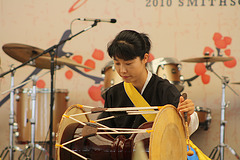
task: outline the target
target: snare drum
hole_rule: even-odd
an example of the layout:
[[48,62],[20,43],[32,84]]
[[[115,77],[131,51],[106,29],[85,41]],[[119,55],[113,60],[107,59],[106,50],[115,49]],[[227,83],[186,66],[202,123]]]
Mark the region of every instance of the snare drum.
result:
[[204,128],[204,130],[208,130],[209,126],[210,126],[212,117],[211,116],[211,112],[210,108],[206,108],[198,106],[196,106],[195,109],[196,113],[197,112],[199,120],[199,126]]
[[181,68],[181,63],[175,58],[170,57],[167,57],[163,58],[158,58],[153,60],[149,63],[147,64],[147,68],[153,73],[159,76],[164,79],[168,79],[170,83],[174,84],[179,91],[182,92],[184,88],[183,83],[183,77],[180,72]]
[[[116,160],[131,160],[135,152],[137,152],[135,147],[139,142],[143,142],[146,154],[147,154],[150,160],[157,160],[155,159],[163,160],[170,159],[187,160],[187,154],[186,135],[182,117],[180,115],[174,106],[170,105],[164,106],[157,114],[154,122],[147,122],[143,124],[137,129],[135,129],[133,134],[128,139],[123,135],[119,135],[114,139],[108,132],[118,128],[108,128],[97,123],[89,120],[87,113],[84,110],[81,105],[73,105],[68,108],[64,114],[59,127],[56,140],[56,156],[57,160],[66,160],[64,159],[73,160],[89,159],[96,160],[105,160],[109,159]],[[143,132],[135,133],[141,129],[149,129],[153,132]],[[129,129],[125,129],[125,133]],[[89,131],[89,135],[85,133]],[[107,130],[102,131],[103,128]]]
[[123,81],[122,79],[116,71],[114,66],[114,62],[113,61],[109,61],[111,62],[108,62],[106,66],[101,70],[102,75],[104,79],[104,83],[101,93],[101,94],[104,99],[104,95],[105,93],[110,87]]
[[[30,121],[32,117],[32,104],[31,97],[32,89],[24,88],[26,89],[18,89],[17,91],[17,95],[16,102],[17,100],[16,116],[16,120],[18,124],[18,129],[19,135],[17,138],[18,143],[26,143],[31,141],[31,123]],[[48,141],[49,139],[50,112],[50,89],[46,88],[42,88],[44,89],[37,89],[36,94],[36,105],[35,112],[36,110],[35,121],[36,121],[35,126],[35,141],[37,142],[41,142]],[[53,132],[56,133],[58,128],[61,117],[64,112],[67,108],[68,96],[68,91],[65,89],[56,89],[54,92],[55,97],[54,101],[53,110]],[[52,139],[55,141],[55,138]]]

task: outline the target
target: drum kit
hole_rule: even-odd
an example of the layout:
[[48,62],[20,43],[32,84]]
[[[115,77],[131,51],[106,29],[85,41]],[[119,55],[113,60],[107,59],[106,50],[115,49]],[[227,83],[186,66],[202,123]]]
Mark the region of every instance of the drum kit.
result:
[[[186,139],[189,138],[187,126],[184,119],[173,106],[167,105],[162,107],[150,108],[158,111],[142,111],[135,107],[113,108],[106,109],[93,107],[89,106],[75,105],[66,108],[68,99],[68,91],[55,89],[55,108],[53,115],[55,122],[52,131],[56,133],[56,159],[110,159],[131,159],[138,150],[137,148],[138,144],[143,143],[144,152],[150,160],[161,159],[181,159],[186,160],[188,154],[186,149],[187,147]],[[26,152],[31,155],[31,159],[34,159],[34,154],[35,142],[50,141],[46,137],[51,119],[42,119],[41,116],[47,112],[47,107],[42,107],[51,102],[49,98],[51,91],[47,89],[36,89],[36,83],[37,77],[33,76],[29,81],[33,81],[33,87],[30,89],[21,89],[22,84],[14,87],[14,72],[18,67],[0,75],[2,77],[11,72],[11,89],[3,93],[10,92],[10,114],[9,118],[10,138],[10,145],[5,148],[1,155],[3,159],[6,155],[5,150],[10,151],[10,159],[13,159],[13,151],[18,150],[13,144],[13,136],[15,124],[14,117],[14,90],[17,89],[17,122],[19,126],[19,130],[18,143],[28,143],[28,150],[20,150],[25,158],[29,158]],[[14,43],[3,45],[3,50],[11,57],[21,62],[25,65],[30,65],[42,69],[50,69],[52,59],[49,55],[40,56],[43,50],[32,46]],[[184,82],[186,82],[180,72],[182,67],[180,61],[174,58],[166,57],[156,59],[146,65],[148,70],[155,74],[170,81],[181,93],[184,89]],[[91,120],[88,115],[101,113],[102,112],[117,112],[116,116],[147,114],[157,114],[155,121],[142,124],[138,129],[114,128],[110,128],[99,123],[107,119],[116,118],[114,117],[108,117],[103,119]],[[215,74],[222,82],[222,95],[221,118],[220,145],[216,146],[220,149],[220,154],[221,160],[223,160],[224,151],[224,147],[228,147],[233,152],[234,150],[224,143],[225,111],[226,106],[225,99],[225,86],[229,87],[236,95],[237,93],[229,86],[226,78],[222,78],[214,72],[211,66],[216,62],[222,62],[232,60],[228,57],[215,57],[206,56],[202,57],[194,58],[183,60],[181,62],[195,63],[206,63],[206,68]],[[121,77],[116,73],[113,62],[111,60],[101,71],[104,78],[104,85],[102,89],[102,98],[106,92],[112,86],[122,81]],[[198,113],[200,124],[207,130],[211,122],[211,109],[197,106],[194,110]],[[90,69],[89,67],[79,64],[72,60],[67,58],[58,58],[54,60],[54,66],[67,65]],[[125,134],[131,134],[130,138],[125,138]],[[47,99],[43,103],[41,99]],[[195,77],[187,80],[192,81]],[[233,84],[240,84],[238,81]],[[112,137],[117,134],[117,138]],[[33,60],[32,57],[38,57]],[[89,108],[91,111],[86,112]]]
[[[2,152],[0,156],[3,160],[7,156],[8,152],[11,160],[14,159],[13,151],[21,151],[19,158],[25,159],[30,158],[31,153],[31,159],[34,159],[34,153],[35,147],[42,150],[47,151],[35,142],[42,143],[49,142],[52,136],[52,134],[49,134],[49,129],[52,124],[52,133],[57,133],[59,123],[62,115],[67,108],[68,94],[68,90],[64,89],[56,89],[53,91],[55,99],[53,109],[49,111],[49,104],[51,104],[51,90],[47,88],[39,89],[36,88],[36,82],[38,78],[50,72],[49,71],[39,76],[34,75],[24,82],[14,87],[14,73],[20,66],[15,68],[12,67],[10,71],[1,74],[0,77],[2,77],[7,74],[11,72],[11,85],[10,89],[2,93],[3,94],[10,92],[10,114],[9,118],[10,140],[10,145],[5,148]],[[4,52],[9,56],[19,61],[23,64],[25,64],[41,69],[50,69],[51,63],[51,57],[47,54],[43,56],[39,56],[44,52],[44,50],[31,46],[22,44],[14,43],[4,44],[2,48]],[[59,66],[65,65],[74,66],[83,68],[92,69],[91,68],[78,63],[70,59],[66,58],[54,58],[54,70],[62,67]],[[17,135],[17,142],[21,144],[27,144],[25,151],[14,145],[13,134]],[[14,99],[15,89],[16,91],[16,99],[17,103],[16,114],[16,123],[14,117]],[[33,81],[32,88],[20,88],[31,81]],[[51,121],[50,111],[52,114],[52,118],[55,121]],[[47,134],[51,135],[49,139],[47,138]]]

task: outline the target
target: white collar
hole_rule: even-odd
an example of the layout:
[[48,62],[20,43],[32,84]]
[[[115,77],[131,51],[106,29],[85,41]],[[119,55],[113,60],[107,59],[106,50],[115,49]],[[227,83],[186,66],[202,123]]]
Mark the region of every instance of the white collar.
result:
[[144,91],[152,76],[152,74],[148,69],[147,72],[148,70],[148,75],[144,85],[141,91],[141,95],[142,95]]

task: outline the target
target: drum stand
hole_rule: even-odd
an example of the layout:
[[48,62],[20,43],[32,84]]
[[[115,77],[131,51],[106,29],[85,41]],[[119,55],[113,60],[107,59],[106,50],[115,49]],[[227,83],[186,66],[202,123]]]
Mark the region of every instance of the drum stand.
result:
[[[38,77],[35,75],[33,75],[32,78],[33,84],[31,96],[32,108],[32,116],[30,120],[31,124],[31,143],[26,146],[23,152],[26,157],[25,158],[25,159],[29,159],[29,155],[31,154],[31,160],[34,160],[35,156],[35,148],[40,149],[38,150],[46,151],[45,149],[38,144],[35,144],[35,127],[36,121],[35,117],[36,113],[36,84]],[[22,153],[19,157],[20,160],[21,158],[23,154]]]
[[224,143],[225,137],[225,125],[227,121],[225,119],[225,111],[229,104],[228,102],[226,105],[225,98],[225,89],[227,85],[237,96],[238,94],[228,85],[229,79],[228,81],[228,77],[223,76],[223,78],[221,78],[216,72],[215,73],[211,67],[211,66],[213,63],[209,65],[206,65],[206,68],[216,75],[221,81],[222,83],[222,95],[221,110],[221,114],[220,131],[220,144],[215,147],[212,151],[209,157],[213,159],[215,158],[215,156],[219,150],[219,154],[217,158],[218,160],[220,156],[220,160],[224,160],[224,147],[227,147],[230,151],[236,158],[240,160],[240,158],[238,154],[228,145]]
[[[2,157],[2,160],[6,157],[9,152],[9,159],[12,160],[14,159],[14,155],[13,153],[14,151],[18,151],[22,152],[22,149],[18,148],[20,147],[14,146],[13,135],[14,130],[16,127],[16,123],[14,123],[14,94],[15,90],[13,88],[10,93],[10,106],[9,123],[9,146],[5,147],[5,148],[2,152],[0,156],[0,160]],[[12,71],[11,74],[11,85],[10,87],[11,89],[14,85],[14,72],[16,71]],[[11,69],[12,67],[14,65],[11,65]]]

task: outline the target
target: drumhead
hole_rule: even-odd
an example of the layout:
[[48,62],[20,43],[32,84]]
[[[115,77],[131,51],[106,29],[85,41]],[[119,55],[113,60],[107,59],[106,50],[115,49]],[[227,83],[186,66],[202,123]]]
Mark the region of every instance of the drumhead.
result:
[[186,135],[183,120],[182,118],[174,106],[170,105],[167,105],[161,109],[157,115],[153,124],[152,130],[153,130],[150,137],[149,154],[149,159],[152,160],[162,160],[171,159],[186,160],[187,158],[187,154]]
[[158,58],[151,61],[147,66],[147,67],[152,73],[157,74],[157,73],[159,66],[168,64],[172,64],[181,65],[181,62],[176,59],[177,58],[169,57],[165,57],[161,58]]
[[[79,126],[79,123],[69,118],[66,118],[62,117],[56,137],[56,144],[63,144],[63,143],[68,141],[72,139],[74,137],[64,136],[65,134],[66,136],[65,132],[70,132],[71,134],[71,129],[75,129],[78,124]],[[82,106],[77,104],[71,106],[65,111],[64,115],[68,116],[71,115],[82,113],[86,112],[80,107]],[[57,160],[64,159],[63,157],[60,157],[65,154],[66,157],[71,157],[69,152],[64,150],[60,151],[61,149],[59,146],[56,146],[56,158]],[[78,116],[74,116],[74,118],[82,122],[89,122],[89,117],[88,119],[87,115],[80,115]]]

